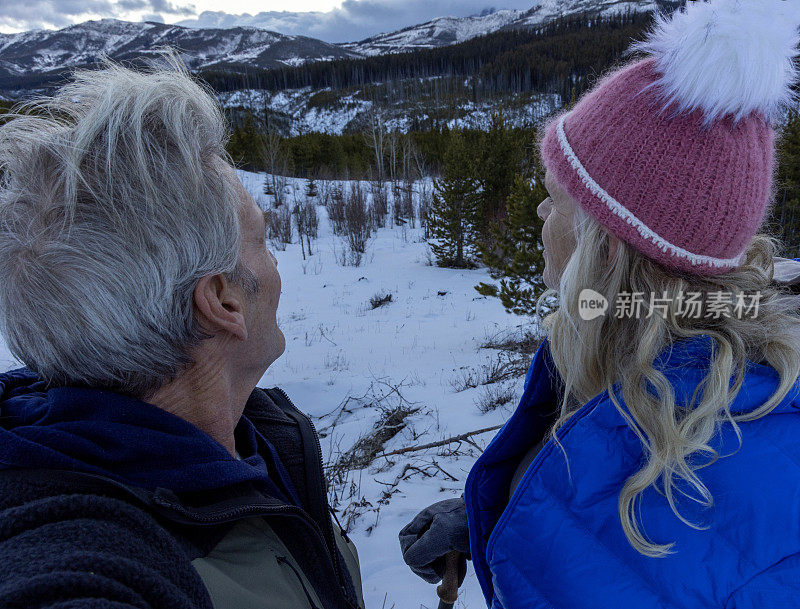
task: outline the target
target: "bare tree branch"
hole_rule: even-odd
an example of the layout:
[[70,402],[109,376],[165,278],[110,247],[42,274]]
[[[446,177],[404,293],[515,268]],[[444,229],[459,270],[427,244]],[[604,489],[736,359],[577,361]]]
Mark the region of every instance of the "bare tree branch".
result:
[[499,430],[503,425],[499,425],[469,432],[455,436],[439,441],[422,445],[407,447],[393,451],[379,454],[377,457],[385,457],[393,455],[397,455],[443,446],[455,442],[466,441],[473,436],[492,431]]

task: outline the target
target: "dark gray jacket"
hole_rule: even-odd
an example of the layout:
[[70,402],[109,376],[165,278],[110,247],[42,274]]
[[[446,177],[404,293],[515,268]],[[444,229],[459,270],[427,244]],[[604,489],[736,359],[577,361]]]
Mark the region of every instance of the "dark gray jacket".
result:
[[250,479],[210,491],[175,491],[167,487],[143,488],[99,474],[43,468],[13,468],[0,471],[0,607],[114,608],[247,608],[308,607],[315,609],[353,609],[363,606],[356,548],[332,520],[327,499],[318,437],[309,419],[296,408],[281,389],[254,390],[243,413],[276,451],[302,506],[268,494]]

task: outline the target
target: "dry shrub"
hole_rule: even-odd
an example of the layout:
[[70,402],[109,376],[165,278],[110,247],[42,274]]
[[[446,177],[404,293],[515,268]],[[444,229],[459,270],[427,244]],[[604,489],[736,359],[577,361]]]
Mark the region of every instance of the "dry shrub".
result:
[[384,183],[378,180],[370,182],[372,198],[372,207],[373,223],[376,228],[380,228],[385,227],[388,214],[388,193]]
[[392,301],[393,295],[390,293],[386,293],[380,292],[371,297],[370,302],[371,309],[376,309],[385,305]]
[[419,408],[411,408],[406,405],[400,405],[392,407],[382,407],[380,416],[373,429],[359,438],[351,449],[341,454],[337,460],[327,471],[329,482],[334,483],[348,472],[367,468],[383,452],[385,444],[393,438],[405,428],[407,418],[419,411]]
[[341,235],[345,233],[345,197],[344,188],[340,185],[333,185],[330,190],[330,194],[325,204],[334,234]]
[[360,184],[354,184],[344,202],[343,218],[343,232],[339,234],[343,242],[344,247],[338,258],[339,262],[345,266],[360,266],[373,230],[370,211],[368,207],[366,198]]
[[480,348],[487,349],[495,349],[503,351],[513,352],[527,355],[534,354],[542,342],[542,338],[534,332],[528,329],[520,330],[503,330],[495,334],[487,335]]
[[462,370],[461,374],[450,382],[454,391],[459,392],[485,385],[489,385],[522,377],[524,376],[530,363],[528,358],[520,358],[504,352],[498,355],[496,359],[482,365],[477,369],[468,369]]
[[274,248],[282,251],[286,249],[286,245],[292,243],[292,222],[290,210],[286,206],[282,206],[276,209],[264,211],[266,220],[267,236]]
[[516,392],[514,384],[510,383],[488,385],[483,388],[480,396],[477,399],[475,403],[479,411],[484,414],[495,410],[512,402],[516,397]]
[[297,205],[295,212],[297,216],[297,220],[298,232],[301,236],[305,236],[309,239],[318,239],[318,234],[319,222],[316,205],[307,199],[306,201]]
[[418,218],[420,222],[420,226],[424,228],[424,237],[426,241],[431,238],[430,224],[429,221],[430,210],[432,203],[432,193],[427,182],[422,182],[419,200]]
[[394,222],[396,226],[410,225],[413,229],[416,225],[416,215],[413,200],[413,182],[407,182],[402,184],[394,198],[393,209]]

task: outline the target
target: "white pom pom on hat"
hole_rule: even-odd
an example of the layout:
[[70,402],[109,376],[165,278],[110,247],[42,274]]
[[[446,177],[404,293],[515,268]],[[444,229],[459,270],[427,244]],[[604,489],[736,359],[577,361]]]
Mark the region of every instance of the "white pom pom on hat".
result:
[[757,110],[770,122],[775,122],[782,107],[797,101],[791,87],[799,77],[793,58],[798,52],[800,17],[800,0],[689,0],[685,9],[670,16],[659,15],[652,30],[643,41],[633,45],[632,50],[640,50],[654,57],[661,78],[652,85],[658,87],[666,107],[671,107],[680,112],[702,109],[707,124],[730,114],[736,122]]
[[799,75],[793,59],[797,53],[800,0],[690,0],[685,10],[658,17],[652,31],[632,49],[644,51],[648,55],[605,76],[572,107],[548,121],[540,150],[547,172],[604,228],[649,258],[672,269],[703,276],[720,275],[741,265],[752,239],[762,225],[768,209],[776,164],[774,123],[780,118],[781,106],[796,100],[791,87]]

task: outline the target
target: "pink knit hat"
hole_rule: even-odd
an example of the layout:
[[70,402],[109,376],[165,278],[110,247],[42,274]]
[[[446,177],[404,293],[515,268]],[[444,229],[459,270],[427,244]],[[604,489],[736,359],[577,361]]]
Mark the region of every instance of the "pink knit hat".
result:
[[764,220],[770,199],[775,160],[772,123],[783,105],[793,100],[790,85],[797,78],[792,59],[797,50],[799,17],[796,3],[783,0],[713,0],[709,2],[690,2],[685,10],[669,18],[661,16],[646,40],[634,46],[650,55],[607,76],[570,111],[548,122],[541,149],[545,167],[585,211],[610,231],[648,257],[671,268],[702,275],[718,275],[738,266],[748,245]]

